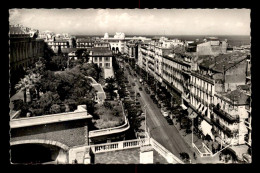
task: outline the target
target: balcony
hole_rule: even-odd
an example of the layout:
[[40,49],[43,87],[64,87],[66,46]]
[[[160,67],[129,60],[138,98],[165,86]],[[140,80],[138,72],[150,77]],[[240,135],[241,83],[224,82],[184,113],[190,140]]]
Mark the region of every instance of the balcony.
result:
[[223,109],[218,109],[217,106],[214,105],[213,110],[216,114],[217,114],[222,118],[230,123],[238,122],[239,121],[239,117],[236,115],[237,116],[232,116],[228,113],[222,110]]
[[245,119],[244,124],[245,124],[247,128],[251,130],[251,125],[248,120],[248,119],[249,118]]
[[219,120],[215,118],[211,117],[212,118],[211,121],[212,123],[213,121],[213,124],[219,128],[225,133],[226,133],[228,137],[230,137],[234,134],[238,133],[238,129],[232,130],[228,127],[221,123],[220,122]]

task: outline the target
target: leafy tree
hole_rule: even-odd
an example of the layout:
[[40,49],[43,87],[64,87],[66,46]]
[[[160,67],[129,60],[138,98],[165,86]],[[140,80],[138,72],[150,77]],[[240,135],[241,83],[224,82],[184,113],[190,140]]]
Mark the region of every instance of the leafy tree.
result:
[[61,47],[59,44],[58,49],[58,55],[61,55],[62,54]]
[[76,50],[75,54],[78,59],[82,59],[83,57],[82,58],[83,53],[87,50],[85,49],[80,49]]
[[12,101],[14,106],[13,109],[17,111],[21,109],[23,106],[24,105],[23,100],[19,99],[18,100],[14,100]]
[[109,93],[110,99],[113,99],[116,95],[115,91],[114,93],[115,87],[113,84],[109,83],[109,84],[105,86],[104,90]]
[[47,92],[41,96],[41,97],[38,102],[40,106],[40,108],[42,108],[45,114],[48,114],[50,109],[53,104],[56,104],[61,103],[60,98],[59,100],[59,95],[55,93],[49,91]]
[[61,112],[61,108],[60,105],[56,104],[54,104],[50,107],[50,111],[48,111],[52,114],[56,114]]

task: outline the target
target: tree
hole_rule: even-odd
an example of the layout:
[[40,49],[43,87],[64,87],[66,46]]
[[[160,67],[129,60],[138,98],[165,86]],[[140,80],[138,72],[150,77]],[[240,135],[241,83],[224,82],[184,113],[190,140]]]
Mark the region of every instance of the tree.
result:
[[15,89],[19,91],[23,91],[24,93],[24,102],[27,102],[27,91],[28,91],[33,88],[33,85],[31,80],[29,76],[27,74],[25,77],[21,79],[15,87]]
[[58,49],[58,55],[61,55],[62,54],[61,47],[59,44]]
[[106,83],[110,84],[114,84],[115,83],[115,79],[112,77],[107,78],[105,79]]
[[60,104],[61,102],[59,98],[59,95],[55,93],[49,91],[45,93],[44,93],[41,98],[40,98],[38,102],[40,106],[41,110],[42,108],[45,114],[49,114],[49,111],[52,105],[55,104]]
[[82,59],[83,52],[84,54],[86,50],[87,49],[79,49],[77,50],[76,50],[75,54],[78,59]]
[[14,110],[18,111],[19,110],[23,107],[24,103],[23,104],[23,100],[19,99],[18,100],[14,100],[12,101],[14,106],[13,109]]
[[60,105],[56,104],[54,104],[50,107],[50,111],[48,111],[52,114],[56,114],[61,112],[61,108]]
[[114,93],[115,87],[113,84],[110,83],[106,85],[104,89],[105,91],[109,93],[110,97],[110,99],[113,99],[116,95],[115,91]]

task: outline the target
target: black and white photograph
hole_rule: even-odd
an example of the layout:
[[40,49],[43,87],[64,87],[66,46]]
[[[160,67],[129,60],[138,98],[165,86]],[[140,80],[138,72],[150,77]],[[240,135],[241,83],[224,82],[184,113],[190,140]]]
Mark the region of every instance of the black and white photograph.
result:
[[246,8],[236,9],[175,9],[142,9],[62,8],[58,9],[32,8],[10,8],[9,13],[9,69],[10,165],[68,165],[82,164],[86,165],[103,164],[252,164],[251,68],[251,10]]

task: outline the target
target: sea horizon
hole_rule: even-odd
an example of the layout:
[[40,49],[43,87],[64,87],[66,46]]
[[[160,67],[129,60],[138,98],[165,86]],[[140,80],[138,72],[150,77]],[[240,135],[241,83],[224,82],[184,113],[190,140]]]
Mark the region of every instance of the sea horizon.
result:
[[[126,37],[134,37],[132,36],[141,37],[146,37],[150,38],[157,37],[166,37],[170,39],[175,39],[173,38],[179,39],[185,41],[194,41],[197,39],[201,40],[205,38],[206,37],[216,37],[220,39],[222,41],[226,39],[231,46],[236,46],[247,45],[251,44],[251,36],[249,35],[147,35],[127,35],[126,33]],[[79,35],[73,35],[76,37],[97,37],[102,37],[105,35],[101,35],[95,34],[91,35],[85,34],[81,35],[77,34]]]

